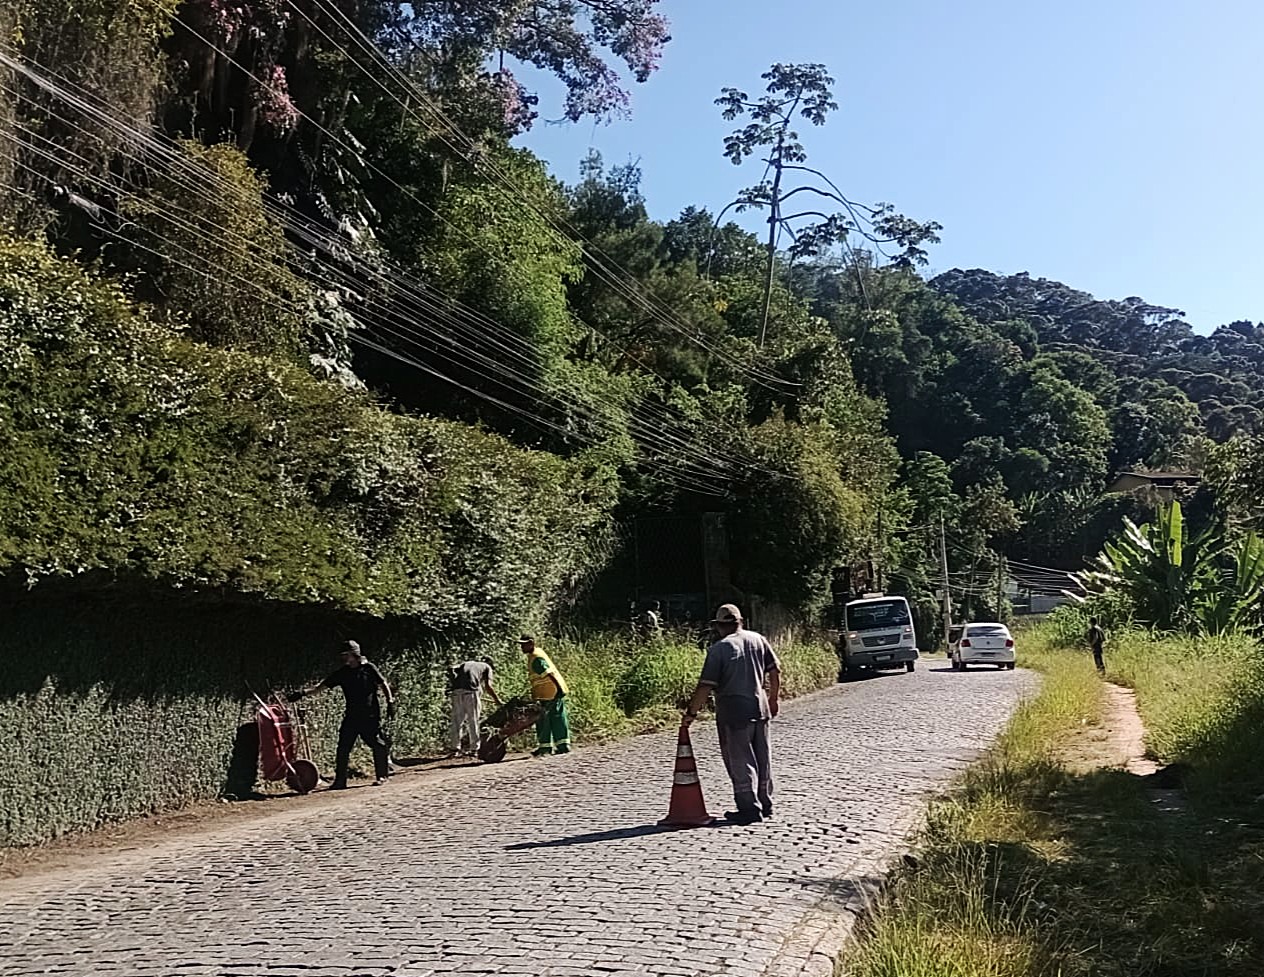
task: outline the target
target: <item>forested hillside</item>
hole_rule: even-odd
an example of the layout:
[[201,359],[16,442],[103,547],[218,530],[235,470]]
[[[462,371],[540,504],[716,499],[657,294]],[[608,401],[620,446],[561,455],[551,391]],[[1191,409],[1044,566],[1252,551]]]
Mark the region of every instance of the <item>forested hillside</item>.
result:
[[[90,569],[152,581],[182,580],[357,608],[427,607],[425,559],[393,551],[396,485],[446,468],[413,435],[369,440],[379,458],[333,456],[334,473],[312,468],[348,413],[403,431],[391,418],[426,415],[471,424],[505,437],[502,458],[540,451],[573,474],[577,502],[544,537],[573,542],[536,607],[579,594],[637,514],[719,512],[728,515],[736,578],[749,590],[814,615],[828,600],[836,569],[873,562],[924,598],[926,559],[940,517],[954,542],[953,562],[985,574],[1001,553],[1037,564],[1076,567],[1130,503],[1102,495],[1121,468],[1203,466],[1211,442],[1258,434],[1264,386],[1262,328],[1239,321],[1199,336],[1173,311],[1133,298],[1103,302],[1055,281],[954,270],[925,282],[918,272],[940,229],[884,206],[864,206],[809,165],[810,132],[836,109],[824,66],[774,65],[759,93],[727,88],[716,110],[736,122],[715,166],[749,163],[766,174],[735,201],[702,201],[666,223],[650,219],[635,166],[586,161],[580,184],[565,187],[514,141],[543,111],[512,73],[513,63],[543,67],[565,84],[565,102],[546,111],[577,120],[626,112],[627,87],[646,80],[669,52],[669,27],[654,0],[605,4],[94,0],[10,5],[2,16],[5,356],[29,369],[7,375],[6,451],[1,527],[7,576],[29,585]],[[171,488],[193,454],[238,456],[249,443],[251,476],[235,480],[242,514],[262,505],[260,494],[311,496],[359,530],[347,551],[322,549],[337,571],[274,554],[268,532],[252,547]],[[234,417],[201,419],[181,397],[156,397],[179,349],[182,397],[222,388],[225,372],[247,363],[277,379],[276,395],[298,412],[290,425],[268,403],[273,394],[243,397]],[[72,329],[51,347],[30,340],[31,315],[61,305],[67,280],[126,326],[130,345]],[[131,394],[100,386],[78,393],[59,356],[108,373],[126,356],[155,400],[148,424],[128,428]],[[454,504],[472,525],[496,518],[443,492],[397,491],[449,518]],[[729,221],[729,205],[769,217],[769,241]],[[793,213],[791,187],[814,181],[825,210]],[[79,473],[73,492],[50,488],[44,472]],[[205,537],[198,547],[173,553],[180,536]],[[366,580],[337,586],[302,580],[313,576]]]

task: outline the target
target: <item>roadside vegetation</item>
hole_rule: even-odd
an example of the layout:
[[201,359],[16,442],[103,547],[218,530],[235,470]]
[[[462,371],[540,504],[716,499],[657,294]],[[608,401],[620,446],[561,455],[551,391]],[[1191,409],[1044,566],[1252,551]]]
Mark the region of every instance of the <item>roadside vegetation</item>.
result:
[[[583,636],[573,635],[555,642],[550,650],[569,683],[574,734],[579,741],[596,741],[669,727],[679,722],[680,714],[696,686],[704,654],[700,648],[670,635],[651,642],[637,644],[624,635],[605,633]],[[833,648],[823,639],[819,641],[801,640],[776,649],[782,666],[782,696],[788,699],[835,684],[839,661]]]
[[1022,706],[992,752],[968,772],[951,796],[931,807],[916,868],[901,869],[872,917],[862,942],[840,962],[839,973],[856,977],[1133,977],[1137,975],[1253,977],[1264,970],[1264,826],[1260,817],[1259,753],[1264,747],[1264,668],[1256,641],[1238,634],[1214,638],[1162,637],[1138,630],[1121,631],[1107,646],[1108,678],[1136,689],[1149,754],[1171,768],[1157,779],[1184,788],[1182,809],[1162,812],[1146,789],[1154,784],[1119,768],[1074,772],[1062,760],[1067,746],[1103,720],[1103,688],[1082,645],[1083,612],[1063,609],[1050,623],[1020,636],[1020,663],[1043,672],[1042,691]]

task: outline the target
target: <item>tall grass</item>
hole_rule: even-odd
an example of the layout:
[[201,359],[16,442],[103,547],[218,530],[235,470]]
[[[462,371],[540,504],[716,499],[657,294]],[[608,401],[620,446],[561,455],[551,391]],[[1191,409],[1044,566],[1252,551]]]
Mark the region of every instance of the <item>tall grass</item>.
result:
[[988,755],[969,769],[951,796],[932,804],[920,842],[921,862],[917,870],[899,872],[860,944],[840,962],[841,972],[854,977],[1054,977],[1057,973],[1053,937],[1040,923],[1041,906],[1038,863],[1045,857],[1022,849],[1025,841],[1048,834],[1047,819],[1035,801],[1055,790],[1060,774],[1056,761],[1057,745],[1069,732],[1094,719],[1100,710],[1101,690],[1094,673],[1079,656],[1057,649],[1041,632],[1027,632],[1020,640],[1020,664],[1046,673],[1040,693],[1022,703]]
[[1102,689],[1076,627],[1046,627],[1021,636],[1022,663],[1045,673],[1040,693],[1022,706],[989,755],[966,774],[950,796],[931,807],[918,868],[897,872],[862,941],[839,962],[840,972],[855,977],[1182,977],[1258,977],[1264,970],[1264,838],[1258,815],[1258,755],[1264,747],[1263,670],[1253,641],[1240,637],[1211,640],[1165,639],[1124,631],[1107,645],[1108,675],[1136,688],[1152,751],[1163,760],[1181,760],[1194,766],[1185,783],[1189,808],[1176,814],[1157,811],[1142,778],[1114,768],[1074,774],[1059,763],[1064,745],[1101,717]]
[[1141,632],[1124,634],[1108,650],[1108,667],[1113,678],[1136,689],[1139,710],[1147,728],[1147,749],[1154,757],[1167,761],[1182,761],[1220,777],[1256,771],[1264,740],[1264,662],[1258,642],[1244,635],[1194,638],[1176,637],[1155,640]]

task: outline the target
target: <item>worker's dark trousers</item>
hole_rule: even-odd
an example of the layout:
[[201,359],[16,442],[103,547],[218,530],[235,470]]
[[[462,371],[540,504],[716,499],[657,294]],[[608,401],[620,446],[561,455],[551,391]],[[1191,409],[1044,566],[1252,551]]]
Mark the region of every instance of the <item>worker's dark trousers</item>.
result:
[[1100,673],[1104,673],[1105,669],[1104,665],[1103,652],[1101,648],[1094,648],[1092,652],[1096,669]]
[[361,715],[349,714],[344,717],[340,730],[336,755],[335,786],[346,786],[350,753],[358,736],[373,752],[376,779],[385,779],[388,775],[388,744],[381,728],[380,717],[370,714]]

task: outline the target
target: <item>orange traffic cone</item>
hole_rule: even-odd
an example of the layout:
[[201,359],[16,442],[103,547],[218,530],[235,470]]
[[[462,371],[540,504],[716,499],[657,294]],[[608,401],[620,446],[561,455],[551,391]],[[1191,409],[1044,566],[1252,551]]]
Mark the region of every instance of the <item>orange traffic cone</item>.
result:
[[659,826],[695,827],[708,826],[719,819],[707,812],[687,727],[682,724],[679,731],[675,768],[668,816],[659,822]]

